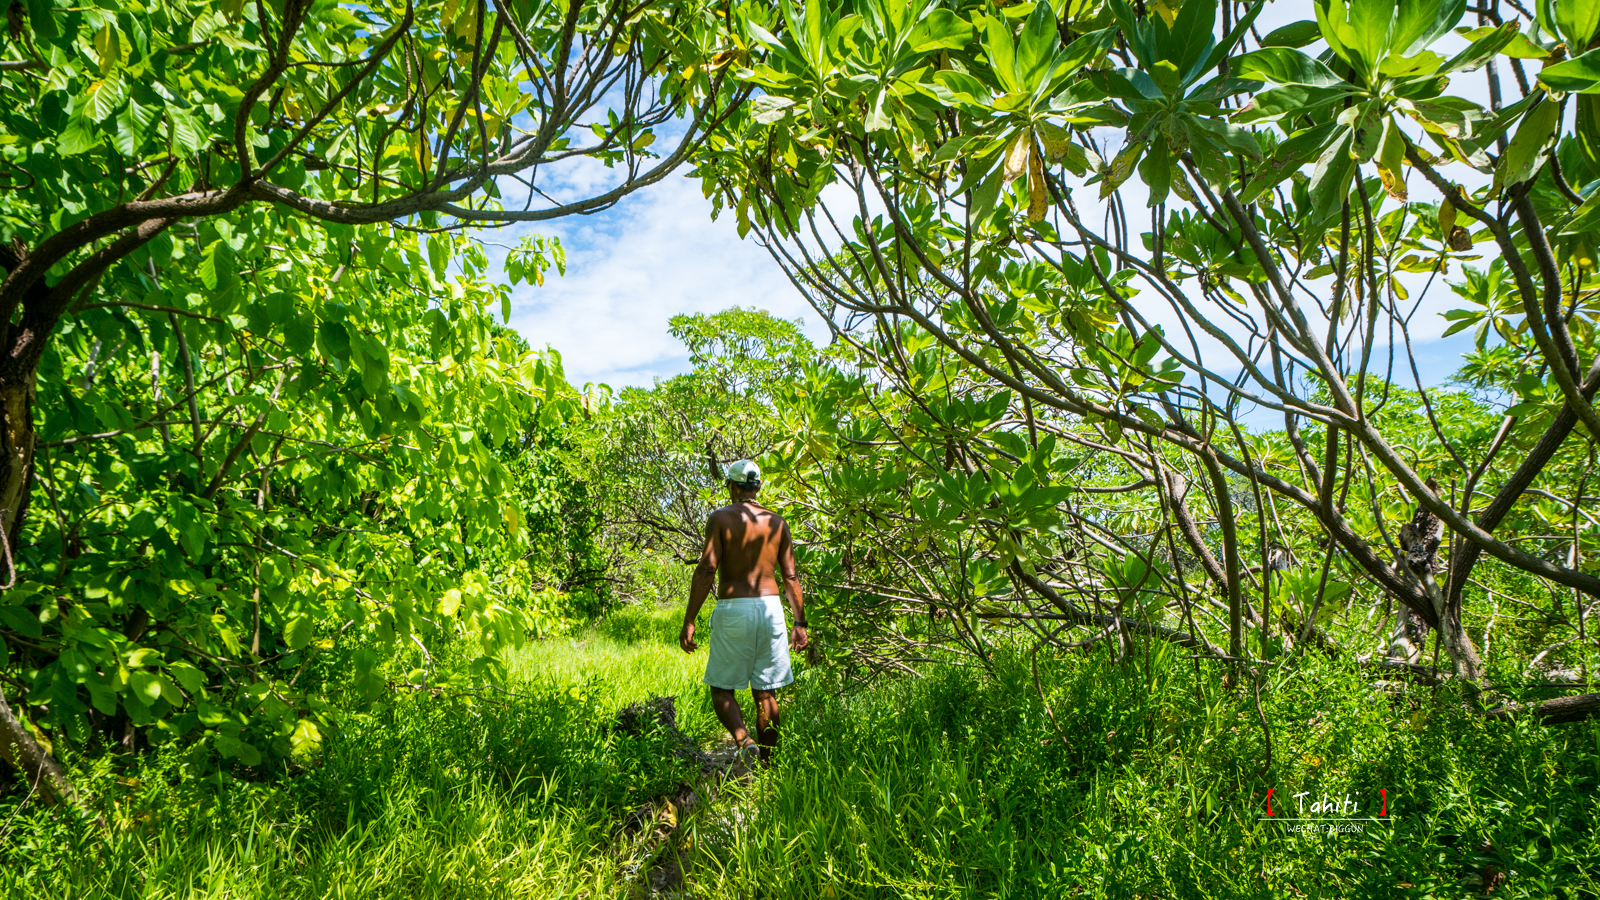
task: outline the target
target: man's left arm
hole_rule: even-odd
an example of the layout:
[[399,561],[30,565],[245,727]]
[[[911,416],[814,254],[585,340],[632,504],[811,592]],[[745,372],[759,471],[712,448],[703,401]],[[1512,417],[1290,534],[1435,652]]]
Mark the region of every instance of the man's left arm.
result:
[[802,650],[808,646],[809,640],[804,610],[803,593],[794,557],[792,535],[787,522],[784,522],[779,558],[780,568],[785,590],[792,612],[794,625],[791,635],[791,645],[793,649]]

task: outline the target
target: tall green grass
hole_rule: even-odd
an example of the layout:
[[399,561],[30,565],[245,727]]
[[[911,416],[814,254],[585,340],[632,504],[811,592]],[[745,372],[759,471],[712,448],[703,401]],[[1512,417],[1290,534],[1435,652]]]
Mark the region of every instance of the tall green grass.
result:
[[[744,817],[708,815],[690,852],[694,894],[705,897],[1105,897],[1110,898],[1477,897],[1488,884],[1494,897],[1600,897],[1600,725],[1489,724],[1448,691],[1413,690],[1398,696],[1370,687],[1370,675],[1316,661],[1263,687],[1259,713],[1252,684],[1229,688],[1212,668],[1197,669],[1162,646],[1123,664],[1099,655],[1040,660],[1040,683],[1022,653],[998,655],[993,676],[956,666],[846,694],[823,678],[807,680],[791,701],[783,752],[776,768],[751,787]],[[1392,822],[1364,823],[1362,834],[1290,833],[1285,823],[1262,821],[1267,787],[1275,788],[1276,816],[1294,815],[1295,792],[1351,796],[1361,804],[1354,817],[1377,817],[1380,788],[1387,789]],[[1269,761],[1262,715],[1272,735]]]
[[[0,826],[0,894],[19,897],[230,898],[644,897],[651,859],[675,856],[686,878],[677,893],[703,898],[1403,897],[1530,897],[1600,897],[1600,724],[1488,723],[1449,689],[1374,689],[1368,675],[1323,659],[1267,677],[1258,712],[1253,683],[1224,684],[1221,673],[1154,644],[1119,662],[1104,655],[1039,656],[999,652],[992,672],[952,664],[930,667],[925,675],[848,689],[824,669],[806,669],[784,697],[784,743],[773,765],[748,782],[730,781],[659,847],[660,828],[624,828],[636,808],[699,783],[658,732],[629,737],[608,728],[618,708],[654,694],[677,695],[680,727],[703,742],[722,738],[699,678],[705,656],[676,649],[677,611],[630,608],[581,633],[533,644],[512,661],[510,692],[471,697],[397,694],[330,737],[315,764],[259,781],[178,748],[135,759],[102,758],[77,774],[108,821],[105,829],[28,806]],[[1283,814],[1297,791],[1356,796],[1362,817],[1376,814],[1376,789],[1388,789],[1393,819],[1356,834],[1291,834],[1282,823],[1260,821],[1270,786]],[[19,793],[0,803],[0,823],[13,813]]]
[[625,735],[611,729],[618,707],[655,694],[684,695],[680,727],[701,738],[715,725],[695,661],[661,639],[671,614],[631,609],[579,634],[533,644],[513,659],[508,690],[453,697],[400,692],[366,713],[351,716],[311,764],[282,775],[253,780],[249,771],[229,770],[195,749],[167,748],[142,758],[104,757],[74,773],[108,823],[104,828],[30,805],[17,812],[20,790],[0,804],[0,822],[12,815],[0,841],[0,896],[78,898],[364,898],[597,897],[624,894],[620,861],[633,849],[617,826],[632,809],[690,783],[696,774],[671,755],[665,734]]

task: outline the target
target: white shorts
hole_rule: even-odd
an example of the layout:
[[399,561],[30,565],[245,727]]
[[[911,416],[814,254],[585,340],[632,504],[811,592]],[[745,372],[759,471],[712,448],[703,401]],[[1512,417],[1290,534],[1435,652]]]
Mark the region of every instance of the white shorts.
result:
[[774,690],[792,683],[793,677],[790,661],[788,637],[781,596],[718,599],[710,620],[711,635],[704,683],[712,687],[730,690]]

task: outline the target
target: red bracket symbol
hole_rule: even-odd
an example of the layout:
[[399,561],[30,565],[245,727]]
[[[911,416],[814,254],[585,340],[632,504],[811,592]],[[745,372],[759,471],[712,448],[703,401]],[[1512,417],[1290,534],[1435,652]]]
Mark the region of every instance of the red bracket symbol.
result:
[[1387,816],[1387,794],[1386,789],[1380,789],[1380,794],[1382,798],[1382,808],[1380,812],[1380,817]]
[[1270,817],[1274,816],[1271,803],[1272,801],[1272,795],[1274,788],[1269,788],[1267,792],[1267,804],[1266,815]]

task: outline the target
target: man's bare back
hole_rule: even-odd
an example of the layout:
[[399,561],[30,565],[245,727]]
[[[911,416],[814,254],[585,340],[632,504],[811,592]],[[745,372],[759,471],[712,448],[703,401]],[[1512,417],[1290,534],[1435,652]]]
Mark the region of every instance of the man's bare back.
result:
[[702,558],[701,565],[715,569],[718,576],[717,598],[773,596],[779,594],[778,573],[781,567],[786,578],[793,578],[795,573],[789,527],[782,517],[752,501],[731,503],[712,512],[708,520],[708,559]]

